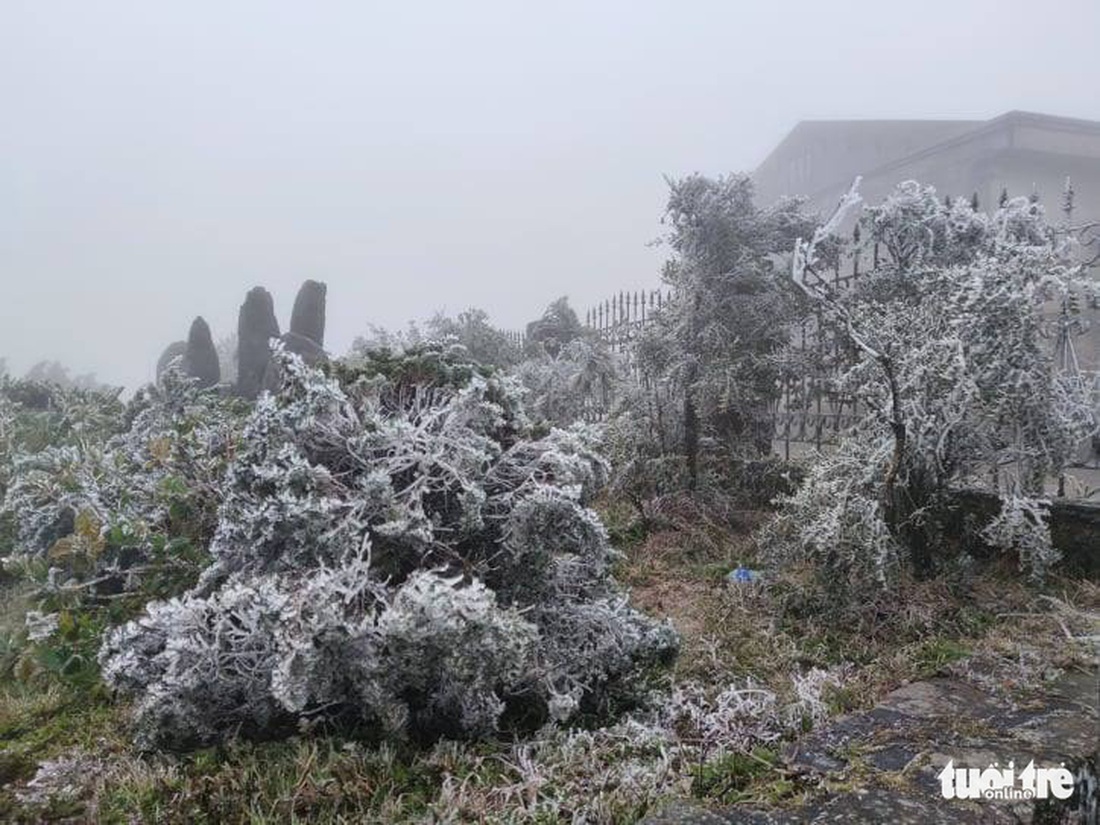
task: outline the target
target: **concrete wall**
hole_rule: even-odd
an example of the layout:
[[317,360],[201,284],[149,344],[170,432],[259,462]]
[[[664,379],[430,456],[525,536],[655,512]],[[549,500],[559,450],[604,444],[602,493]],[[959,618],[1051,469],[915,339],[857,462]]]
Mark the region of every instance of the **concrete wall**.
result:
[[[1050,524],[1052,543],[1063,555],[1058,571],[1066,574],[1100,581],[1100,503],[1052,499],[1050,511]],[[955,493],[954,500],[956,520],[954,535],[962,535],[966,529],[967,519],[973,519],[972,526],[979,528],[1000,513],[1000,503],[996,496],[980,490],[960,490]],[[989,558],[997,556],[1001,551],[975,544],[967,548],[974,556]]]
[[760,203],[770,203],[784,196],[811,195],[840,181],[850,181],[857,175],[905,157],[920,150],[965,133],[980,125],[981,121],[808,121],[799,124],[754,172],[753,177]]
[[820,212],[830,212],[857,174],[864,178],[861,190],[868,203],[883,199],[900,182],[912,179],[935,187],[942,194],[968,197],[977,192],[983,208],[994,208],[1004,187],[1013,195],[1028,195],[1036,188],[1053,221],[1059,219],[1065,178],[1072,176],[1077,197],[1077,219],[1100,220],[1100,124],[1011,112],[988,122],[960,121],[858,121],[806,122],[799,124],[753,174],[760,203],[769,203],[784,195],[805,195]]

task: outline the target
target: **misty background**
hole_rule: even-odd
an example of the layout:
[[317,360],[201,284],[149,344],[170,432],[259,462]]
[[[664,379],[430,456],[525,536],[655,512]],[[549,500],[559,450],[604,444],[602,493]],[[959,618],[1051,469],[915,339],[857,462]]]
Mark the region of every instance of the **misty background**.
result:
[[0,354],[16,374],[45,358],[130,388],[150,379],[163,346],[184,336],[194,315],[208,319],[216,340],[235,332],[238,306],[254,284],[271,289],[284,327],[299,283],[309,277],[328,282],[327,349],[339,355],[372,324],[397,328],[435,313],[482,306],[499,326],[516,330],[564,293],[580,313],[608,293],[657,285],[664,250],[653,247],[667,191],[663,175],[751,171],[798,120],[814,118],[988,118],[1013,108],[1100,120],[1100,4],[1093,0],[929,0],[903,8],[879,2],[725,2],[477,3],[55,2],[1,0],[0,13]]

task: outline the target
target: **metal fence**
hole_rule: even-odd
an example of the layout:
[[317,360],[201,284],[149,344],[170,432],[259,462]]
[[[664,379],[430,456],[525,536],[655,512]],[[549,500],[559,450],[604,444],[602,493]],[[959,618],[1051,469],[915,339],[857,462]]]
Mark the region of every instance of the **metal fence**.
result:
[[[789,353],[795,361],[815,366],[785,380],[777,390],[777,399],[772,408],[774,453],[788,459],[830,446],[866,414],[855,399],[837,392],[835,378],[846,365],[851,364],[854,353],[843,338],[827,327],[819,313],[803,321],[792,332]],[[618,293],[586,311],[584,324],[626,360],[628,374],[635,380],[645,381],[630,355],[643,327],[654,320],[672,298],[670,291],[652,290]],[[855,252],[837,260],[824,276],[817,276],[835,290],[842,291],[850,287],[855,280],[879,267],[881,250],[877,243],[860,246],[856,235]],[[1062,323],[1057,324],[1053,342],[1056,368],[1079,375],[1080,380],[1090,383],[1100,406],[1100,373],[1080,369],[1073,338],[1089,333],[1087,327],[1065,321],[1065,307],[1062,308]],[[1083,444],[1067,473],[1071,488],[1100,495],[1100,444],[1095,441]],[[586,407],[594,420],[606,417],[608,410],[604,399],[594,399]],[[1066,489],[1063,479],[1057,488]]]

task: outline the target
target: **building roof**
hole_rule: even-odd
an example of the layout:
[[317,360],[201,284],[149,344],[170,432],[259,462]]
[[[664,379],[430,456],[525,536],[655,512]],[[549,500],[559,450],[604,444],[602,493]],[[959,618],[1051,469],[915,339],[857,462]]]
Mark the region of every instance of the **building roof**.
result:
[[986,121],[968,120],[812,120],[799,122],[752,174],[762,200],[772,200],[787,195],[806,195],[815,206],[834,201],[838,191],[845,191],[857,174],[869,179],[891,180],[907,170],[927,169],[937,156],[968,154],[985,158],[997,151],[1036,152],[1100,160],[1100,122],[1019,111],[1011,111]]

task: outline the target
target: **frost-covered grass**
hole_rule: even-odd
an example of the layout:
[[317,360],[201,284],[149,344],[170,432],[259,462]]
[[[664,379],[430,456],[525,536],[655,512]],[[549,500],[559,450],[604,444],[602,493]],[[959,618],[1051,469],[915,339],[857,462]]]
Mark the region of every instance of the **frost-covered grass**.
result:
[[[818,789],[793,781],[777,767],[787,741],[826,716],[865,706],[902,682],[943,672],[1020,691],[1040,690],[1056,672],[1086,666],[1090,653],[1084,644],[1066,643],[1067,635],[1084,637],[1099,632],[1091,618],[1100,608],[1100,587],[1084,582],[1054,581],[1041,594],[1026,587],[1009,569],[982,574],[964,593],[938,580],[905,585],[904,600],[866,626],[834,626],[797,606],[813,576],[793,569],[766,587],[738,593],[722,581],[731,564],[753,565],[752,515],[743,514],[743,528],[723,531],[715,521],[693,519],[625,544],[617,575],[632,587],[632,603],[651,615],[671,617],[683,637],[684,649],[673,674],[655,678],[659,700],[612,722],[589,718],[579,727],[541,730],[517,739],[501,736],[475,743],[446,740],[424,747],[354,740],[345,732],[319,727],[280,742],[241,741],[177,756],[139,755],[124,730],[127,708],[41,673],[32,685],[6,682],[0,687],[0,820],[39,822],[66,817],[107,822],[572,822],[632,822],[671,798],[686,798],[720,807],[739,803],[766,806],[791,804]],[[814,669],[841,679],[837,686],[815,685]],[[631,534],[610,516],[611,535]]]
[[36,822],[80,813],[82,807],[73,800],[63,798],[45,799],[43,805],[27,808],[17,795],[35,775],[41,764],[64,757],[75,750],[100,752],[106,760],[125,748],[120,738],[123,731],[121,709],[111,704],[104,693],[89,693],[83,689],[53,681],[27,683],[9,679],[0,684],[0,821],[21,821]]
[[656,533],[629,550],[616,575],[632,588],[632,601],[651,615],[671,617],[683,639],[673,678],[717,684],[750,676],[781,694],[788,687],[791,675],[811,668],[844,670],[843,685],[827,694],[832,714],[869,706],[880,696],[903,683],[949,671],[976,678],[991,668],[1008,679],[1014,688],[1039,689],[1053,671],[1088,666],[1093,654],[1089,644],[1100,607],[1100,587],[1087,581],[1055,579],[1040,591],[1019,581],[1011,560],[961,579],[953,573],[922,581],[902,580],[894,592],[866,602],[860,612],[838,615],[829,609],[810,566],[789,566],[761,584],[731,586],[724,576],[739,564],[754,568],[758,552],[751,529],[765,514],[744,514],[742,529],[722,532],[703,516],[677,522],[676,528]]

